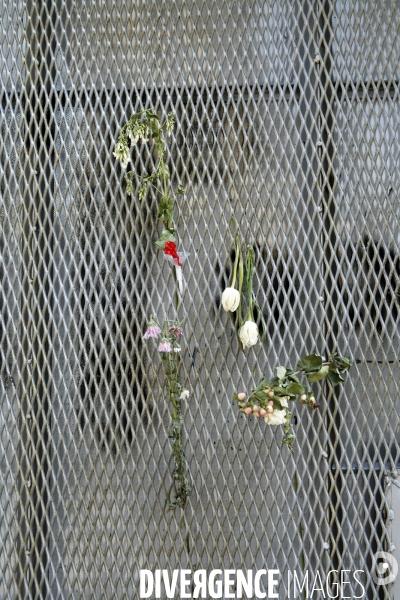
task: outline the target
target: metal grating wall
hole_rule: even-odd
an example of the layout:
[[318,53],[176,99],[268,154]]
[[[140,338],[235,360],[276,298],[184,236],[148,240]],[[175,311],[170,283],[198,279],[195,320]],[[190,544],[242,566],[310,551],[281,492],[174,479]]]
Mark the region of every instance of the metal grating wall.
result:
[[[366,598],[394,599],[390,586],[376,587],[370,573],[374,553],[390,549],[385,474],[400,468],[399,429],[400,123],[400,7],[398,1],[313,0],[211,0],[3,0],[0,6],[1,186],[0,223],[1,340],[0,453],[0,598],[138,598],[139,569],[279,568],[284,575],[279,598],[286,598],[286,571],[327,573],[331,569],[365,570]],[[169,408],[164,398],[162,368],[154,348],[141,341],[148,316],[174,310],[171,269],[154,250],[156,199],[140,203],[124,193],[123,173],[111,154],[119,128],[129,114],[151,105],[162,114],[175,111],[178,124],[171,143],[175,182],[188,188],[178,208],[179,238],[191,255],[184,268],[186,287],[178,318],[186,318],[184,377],[193,392],[184,414],[185,445],[195,490],[184,513],[164,510],[170,486]],[[349,353],[355,361],[344,390],[320,389],[321,410],[297,409],[295,455],[280,447],[281,433],[244,419],[232,406],[230,396],[279,364],[295,364],[299,355],[315,350]],[[268,342],[244,354],[238,343],[233,320],[220,309],[220,296],[230,277],[235,218],[245,239],[257,252],[255,290],[267,324]],[[138,169],[151,159],[143,146],[134,157]]]

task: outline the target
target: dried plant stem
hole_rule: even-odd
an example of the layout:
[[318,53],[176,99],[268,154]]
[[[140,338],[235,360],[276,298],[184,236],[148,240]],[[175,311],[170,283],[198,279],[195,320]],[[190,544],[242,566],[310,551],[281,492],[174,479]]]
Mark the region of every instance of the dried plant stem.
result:
[[179,396],[182,389],[179,374],[179,367],[180,359],[179,354],[168,353],[168,355],[163,358],[168,384],[169,399],[173,408],[172,415],[172,423],[169,435],[172,446],[172,458],[174,462],[174,467],[172,473],[175,491],[175,497],[169,503],[169,508],[174,508],[178,506],[184,508],[192,490],[192,488],[187,475],[186,458],[182,445],[182,427],[183,417],[181,408],[182,402]]

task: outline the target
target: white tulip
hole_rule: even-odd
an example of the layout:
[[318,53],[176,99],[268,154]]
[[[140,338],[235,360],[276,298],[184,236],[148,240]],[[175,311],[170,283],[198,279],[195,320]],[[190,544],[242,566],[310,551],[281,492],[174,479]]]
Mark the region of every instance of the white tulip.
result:
[[236,311],[240,303],[240,295],[239,291],[232,287],[227,287],[224,291],[222,295],[222,303],[224,310],[228,312],[228,311],[232,312]]
[[249,348],[257,343],[259,338],[259,334],[257,326],[254,321],[246,321],[239,331],[239,337],[245,349],[245,347]]

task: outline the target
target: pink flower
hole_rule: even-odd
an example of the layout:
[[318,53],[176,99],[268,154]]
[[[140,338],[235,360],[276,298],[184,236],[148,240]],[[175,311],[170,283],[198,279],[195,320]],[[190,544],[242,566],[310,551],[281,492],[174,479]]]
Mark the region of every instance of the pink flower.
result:
[[162,331],[158,325],[150,325],[147,329],[143,337],[144,339],[153,338],[158,338],[160,335]]
[[170,327],[168,331],[178,339],[183,335],[183,331],[181,327],[179,326],[177,327]]
[[172,347],[170,342],[166,340],[167,341],[163,341],[159,344],[158,349],[159,352],[172,352]]

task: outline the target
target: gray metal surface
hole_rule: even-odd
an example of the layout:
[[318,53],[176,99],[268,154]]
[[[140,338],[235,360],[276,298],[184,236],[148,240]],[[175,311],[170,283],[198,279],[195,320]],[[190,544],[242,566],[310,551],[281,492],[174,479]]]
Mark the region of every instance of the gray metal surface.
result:
[[[389,503],[384,474],[399,468],[399,283],[400,267],[399,196],[400,162],[399,37],[400,5],[396,2],[285,2],[196,0],[173,2],[3,0],[0,7],[1,95],[0,313],[0,463],[0,598],[138,598],[139,569],[279,568],[283,576],[279,598],[286,598],[287,571],[327,573],[331,569],[364,570],[365,598],[394,599],[392,587],[377,586],[370,573],[374,553],[390,549]],[[194,492],[184,512],[165,510],[170,488],[169,409],[163,391],[163,372],[155,348],[141,340],[149,314],[174,316],[174,281],[169,267],[155,250],[156,198],[140,202],[124,193],[123,173],[111,153],[121,124],[135,111],[153,105],[161,115],[174,110],[178,123],[170,142],[174,180],[187,187],[177,212],[180,245],[192,254],[184,267],[186,288],[177,316],[185,320],[183,377],[192,393],[185,411],[184,438]],[[279,364],[294,365],[299,355],[317,350],[351,355],[354,363],[344,390],[319,389],[320,411],[295,410],[295,454],[280,446],[282,433],[239,416],[230,398]],[[257,253],[255,291],[267,325],[267,341],[244,353],[238,343],[234,321],[220,308],[220,296],[229,279],[234,232],[232,218]],[[149,161],[144,147],[133,154],[136,165]],[[356,597],[361,587],[350,587]]]

